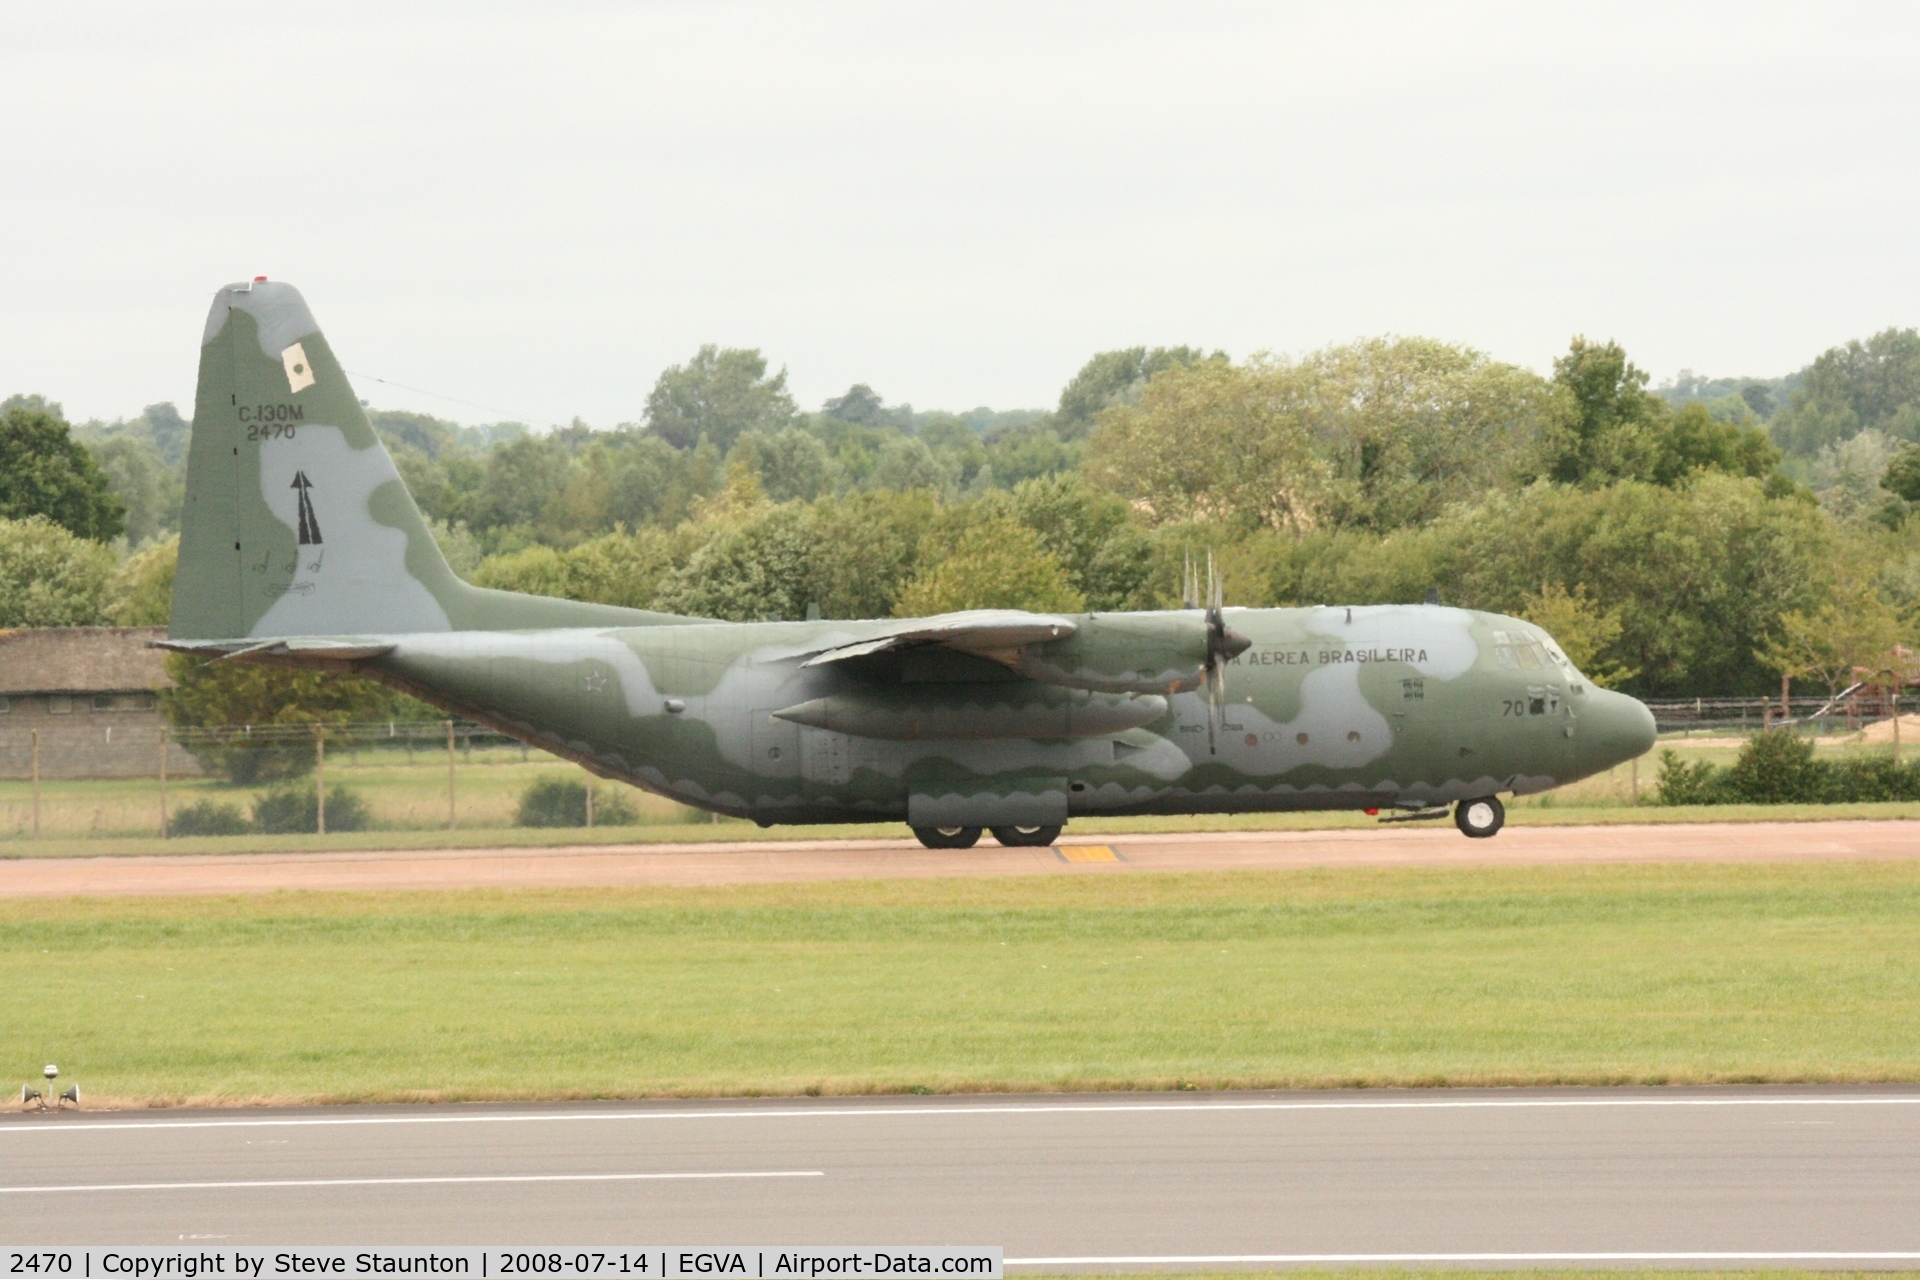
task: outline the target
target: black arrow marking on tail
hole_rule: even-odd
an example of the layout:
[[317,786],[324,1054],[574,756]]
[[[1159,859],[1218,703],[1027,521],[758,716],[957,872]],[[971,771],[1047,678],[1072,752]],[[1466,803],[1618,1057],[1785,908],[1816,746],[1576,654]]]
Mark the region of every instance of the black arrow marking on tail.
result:
[[297,471],[291,487],[299,490],[298,507],[298,545],[322,545],[321,532],[310,499],[311,483],[302,471]]

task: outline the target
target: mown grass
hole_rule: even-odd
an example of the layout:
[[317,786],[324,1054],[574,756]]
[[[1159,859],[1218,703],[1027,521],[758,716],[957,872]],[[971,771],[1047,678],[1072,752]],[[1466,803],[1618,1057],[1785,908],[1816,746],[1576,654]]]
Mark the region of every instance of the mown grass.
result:
[[139,1102],[543,1097],[1326,1085],[1895,1080],[1920,1079],[1920,864],[1823,864],[1323,871],[853,882],[730,888],[18,901],[0,904],[0,949],[16,987],[1,1041],[16,1074],[54,1060],[93,1097]]

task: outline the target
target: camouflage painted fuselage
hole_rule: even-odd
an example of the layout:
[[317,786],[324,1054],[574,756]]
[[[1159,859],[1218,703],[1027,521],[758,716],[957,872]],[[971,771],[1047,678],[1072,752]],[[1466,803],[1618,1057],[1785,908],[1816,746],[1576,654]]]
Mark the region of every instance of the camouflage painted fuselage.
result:
[[[1591,686],[1528,624],[1495,615],[1432,606],[1227,610],[1228,623],[1253,644],[1227,667],[1226,694],[1214,712],[1204,691],[1173,693],[1158,716],[1140,727],[1095,736],[989,737],[1034,683],[967,655],[922,648],[891,664],[805,666],[806,657],[882,625],[838,621],[407,635],[367,668],[437,701],[612,776],[690,804],[771,823],[911,820],[918,824],[1061,820],[1070,815],[1389,807],[1549,789],[1642,754],[1652,737],[1651,719],[1637,701]],[[1192,629],[1194,614],[1077,615],[1073,647],[1124,662],[1142,629]],[[777,713],[834,697],[893,710],[898,721],[879,738],[792,722]],[[1050,685],[1058,700],[1093,702],[1101,695]]]

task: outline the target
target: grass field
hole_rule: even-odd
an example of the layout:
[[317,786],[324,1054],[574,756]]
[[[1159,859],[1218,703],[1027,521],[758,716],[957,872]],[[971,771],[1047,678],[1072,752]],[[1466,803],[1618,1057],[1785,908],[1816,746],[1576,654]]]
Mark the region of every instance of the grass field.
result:
[[53,1060],[93,1098],[143,1103],[1246,1086],[1920,1079],[1920,865],[1862,863],[1297,872],[839,883],[690,890],[267,896],[243,899],[16,901],[0,904],[0,950],[14,985],[3,1041],[16,1074]]

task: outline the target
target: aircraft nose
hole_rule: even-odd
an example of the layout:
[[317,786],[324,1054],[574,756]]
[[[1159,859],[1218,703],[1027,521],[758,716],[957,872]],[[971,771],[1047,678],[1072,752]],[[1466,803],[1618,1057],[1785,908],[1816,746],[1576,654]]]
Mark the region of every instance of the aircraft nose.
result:
[[1590,688],[1586,706],[1581,711],[1577,742],[1584,773],[1597,772],[1639,757],[1652,749],[1656,740],[1656,725],[1651,711],[1638,699],[1609,690]]

